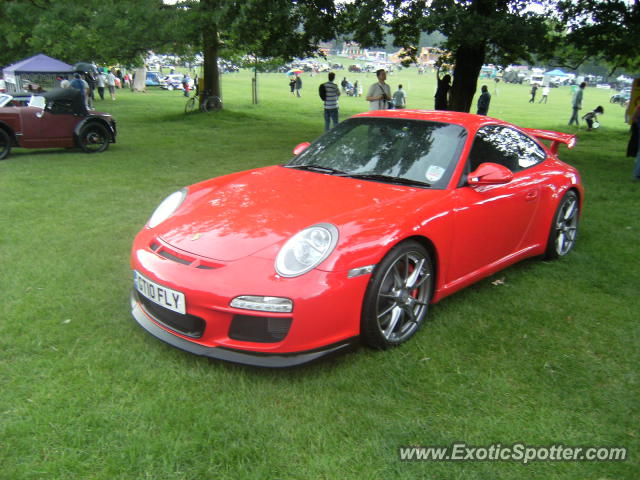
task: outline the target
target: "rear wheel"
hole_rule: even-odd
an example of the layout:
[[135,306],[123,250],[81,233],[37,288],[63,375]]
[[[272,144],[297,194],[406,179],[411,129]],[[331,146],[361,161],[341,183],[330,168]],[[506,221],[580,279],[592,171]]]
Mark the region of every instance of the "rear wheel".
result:
[[550,259],[556,259],[569,253],[573,248],[575,244],[578,229],[579,217],[579,200],[575,191],[570,190],[564,196],[560,202],[552,223],[549,235],[545,254],[545,258]]
[[214,110],[218,110],[222,109],[222,102],[220,98],[216,96],[209,96],[202,104],[202,109],[205,113],[206,112]]
[[361,321],[361,338],[368,345],[375,348],[386,349],[401,344],[413,336],[423,322],[426,315],[433,290],[433,264],[429,254],[423,246],[414,241],[407,241],[393,248],[383,259],[375,269],[365,295]]
[[10,135],[4,130],[0,128],[0,160],[4,159],[10,154],[12,144]]
[[108,147],[110,142],[110,134],[106,127],[100,123],[93,122],[82,127],[78,140],[80,148],[87,153],[97,153],[105,151]]

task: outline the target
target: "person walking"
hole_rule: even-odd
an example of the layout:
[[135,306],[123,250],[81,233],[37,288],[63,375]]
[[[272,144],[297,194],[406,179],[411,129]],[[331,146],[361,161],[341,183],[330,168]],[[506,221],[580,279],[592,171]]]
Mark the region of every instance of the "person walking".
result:
[[291,97],[295,95],[295,89],[296,81],[294,77],[291,77],[289,83]]
[[106,81],[109,92],[112,100],[115,101],[115,95],[116,77],[111,70],[109,72],[106,77]]
[[399,109],[404,109],[406,106],[406,94],[404,90],[403,91],[403,86],[401,83],[399,86],[398,84],[398,89],[393,95],[393,100],[394,108]]
[[491,98],[491,94],[490,94],[486,85],[481,86],[481,94],[478,99],[477,106],[477,115],[487,115]]
[[388,109],[388,102],[392,99],[389,85],[385,83],[386,79],[386,72],[383,68],[376,71],[377,82],[371,85],[367,94],[366,99],[369,103],[369,111]]
[[96,82],[98,93],[100,97],[101,100],[104,100],[105,82],[105,78],[102,72],[100,71],[99,71],[96,77]]
[[328,75],[328,81],[320,85],[320,95],[324,103],[325,132],[329,132],[331,122],[333,122],[333,128],[339,123],[339,108],[338,101],[340,94],[340,88],[334,83],[335,77],[335,73],[331,71]]
[[301,77],[298,75],[296,75],[295,86],[296,95],[297,97],[301,97],[302,81]]
[[529,103],[535,103],[535,99],[538,88],[537,82],[532,85],[531,92],[531,97],[529,101]]
[[582,82],[579,87],[579,88],[575,93],[572,102],[572,115],[569,121],[569,125],[572,125],[574,122],[578,127],[579,125],[578,111],[582,108],[583,94],[586,84],[585,82]]
[[542,96],[539,102],[537,103],[547,103],[548,97],[550,91],[550,87],[547,85],[543,87],[542,92]]

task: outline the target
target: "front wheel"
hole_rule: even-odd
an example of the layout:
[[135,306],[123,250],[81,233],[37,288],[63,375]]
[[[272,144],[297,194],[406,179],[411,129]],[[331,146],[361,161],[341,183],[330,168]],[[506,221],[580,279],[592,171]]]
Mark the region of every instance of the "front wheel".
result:
[[361,321],[361,339],[372,348],[387,349],[405,342],[415,334],[425,318],[433,292],[434,272],[433,264],[429,254],[423,246],[414,241],[407,241],[393,248],[383,259],[376,268],[370,280],[364,299]]
[[4,130],[0,127],[0,160],[5,159],[9,155],[12,146],[11,139],[10,135]]
[[567,255],[573,248],[575,244],[578,229],[579,219],[579,200],[575,191],[570,190],[564,196],[560,202],[553,220],[548,238],[545,259],[555,259]]
[[196,104],[196,100],[194,96],[187,101],[185,108],[185,113],[190,113],[194,111],[195,109]]
[[79,145],[82,150],[87,153],[97,153],[105,151],[108,147],[110,142],[110,134],[107,128],[103,125],[99,123],[93,122],[82,127],[78,140]]

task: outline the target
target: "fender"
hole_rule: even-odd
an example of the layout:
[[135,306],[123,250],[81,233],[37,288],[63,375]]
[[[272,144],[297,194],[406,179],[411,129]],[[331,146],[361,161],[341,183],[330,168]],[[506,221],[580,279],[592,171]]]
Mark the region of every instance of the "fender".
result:
[[115,121],[113,121],[113,125],[103,119],[102,117],[94,115],[89,115],[75,126],[73,135],[74,137],[74,142],[78,144],[80,132],[85,125],[96,122],[102,124],[107,130],[110,134],[110,143],[116,143],[116,134]]
[[0,121],[0,129],[4,130],[4,131],[8,134],[11,141],[11,147],[15,147],[19,146],[18,140],[18,136],[17,136],[12,128],[7,123]]

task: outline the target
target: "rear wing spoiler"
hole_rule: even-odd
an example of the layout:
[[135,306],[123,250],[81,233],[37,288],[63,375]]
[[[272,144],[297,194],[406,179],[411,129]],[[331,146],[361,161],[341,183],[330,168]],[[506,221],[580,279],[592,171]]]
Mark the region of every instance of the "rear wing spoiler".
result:
[[572,149],[575,145],[577,140],[575,135],[553,131],[530,128],[522,128],[526,133],[538,139],[551,141],[550,149],[552,153],[556,154],[561,143],[566,144],[569,149]]

